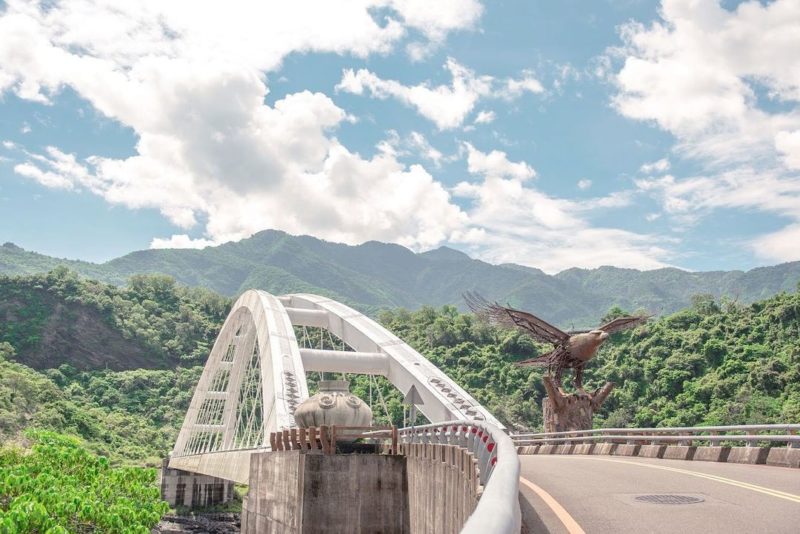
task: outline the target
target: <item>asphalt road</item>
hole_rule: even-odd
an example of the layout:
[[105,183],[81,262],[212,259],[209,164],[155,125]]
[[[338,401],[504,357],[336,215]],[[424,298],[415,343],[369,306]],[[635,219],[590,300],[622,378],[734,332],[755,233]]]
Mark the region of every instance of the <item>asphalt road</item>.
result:
[[[767,466],[603,456],[565,455],[521,455],[520,499],[524,525],[531,534],[543,532],[578,534],[607,533],[621,534],[628,533],[717,533],[800,534],[800,469]],[[702,499],[702,502],[677,504],[643,502],[636,498],[647,495],[677,495],[682,500]]]

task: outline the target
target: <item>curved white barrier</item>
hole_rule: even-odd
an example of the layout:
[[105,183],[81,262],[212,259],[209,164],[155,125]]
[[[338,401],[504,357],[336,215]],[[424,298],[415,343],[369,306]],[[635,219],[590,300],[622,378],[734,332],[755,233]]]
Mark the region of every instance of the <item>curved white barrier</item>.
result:
[[519,504],[519,487],[520,465],[514,444],[509,436],[497,426],[488,423],[476,421],[452,421],[416,427],[403,428],[399,432],[402,443],[435,443],[455,445],[465,448],[474,454],[478,461],[481,482],[484,487],[481,497],[475,510],[462,529],[462,533],[475,534],[495,533],[502,534],[519,533],[521,526],[521,514]]

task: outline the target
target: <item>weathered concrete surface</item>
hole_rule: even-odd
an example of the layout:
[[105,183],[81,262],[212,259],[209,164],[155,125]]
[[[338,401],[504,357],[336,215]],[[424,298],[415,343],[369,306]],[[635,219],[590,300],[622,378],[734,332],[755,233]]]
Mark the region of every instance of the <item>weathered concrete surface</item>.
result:
[[458,534],[477,505],[478,476],[472,456],[459,449],[442,445],[423,445],[418,447],[417,451],[412,451],[407,457],[408,491],[410,523],[410,532],[417,534]]
[[574,450],[575,446],[574,444],[561,444],[563,445],[558,445],[554,453],[557,454],[572,454]]
[[638,453],[638,457],[653,458],[663,458],[667,445],[642,445]]
[[[537,455],[520,457],[521,475],[546,491],[568,512],[586,533],[649,534],[722,534],[745,533],[797,534],[800,521],[800,506],[793,500],[780,497],[778,491],[796,496],[800,491],[800,474],[797,469],[739,464],[596,456]],[[524,521],[532,533],[541,532],[564,533],[568,532],[556,515],[533,490],[521,484],[521,505]],[[668,505],[639,503],[634,497],[649,494],[695,495],[704,498],[703,502],[684,505]],[[748,487],[754,485],[772,491],[762,492]],[[743,483],[733,485],[719,478]]]
[[572,454],[586,455],[591,454],[593,450],[595,446],[593,442],[588,444],[577,444],[572,452]]
[[600,443],[595,446],[591,454],[596,455],[612,455],[614,452],[618,444],[614,443]]
[[697,447],[695,446],[670,445],[666,447],[662,459],[681,460],[692,460],[696,451]]
[[250,489],[242,515],[242,534],[250,534],[340,532],[409,532],[409,519],[405,456],[371,454],[335,455],[302,454],[298,451],[279,451],[254,454],[251,460]]
[[235,487],[233,482],[210,476],[188,472],[168,467],[169,459],[165,458],[162,465],[160,489],[162,498],[172,506],[203,507],[219,504],[230,501],[233,497]]
[[732,447],[726,462],[733,463],[758,464],[765,464],[770,449],[759,447]]
[[557,449],[558,445],[550,444],[543,444],[545,445],[541,445],[538,451],[538,454],[554,454]]
[[617,456],[637,456],[642,445],[636,444],[621,444],[614,450],[613,454]]
[[304,467],[304,456],[298,451],[281,451],[276,452],[252,454],[250,461],[250,482],[248,495],[242,511],[242,533],[274,534],[283,533],[300,533],[302,525],[302,513],[303,509],[302,494]]
[[692,459],[695,461],[727,462],[731,449],[730,447],[714,446],[704,446],[702,447],[698,447]]
[[791,467],[796,468],[800,467],[800,448],[774,447],[769,449],[769,452],[765,463],[768,465],[783,467]]

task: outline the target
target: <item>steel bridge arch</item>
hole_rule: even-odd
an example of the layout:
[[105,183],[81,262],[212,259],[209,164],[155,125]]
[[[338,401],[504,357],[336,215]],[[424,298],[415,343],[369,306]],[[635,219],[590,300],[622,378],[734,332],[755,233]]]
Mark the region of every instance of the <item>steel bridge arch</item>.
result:
[[[414,386],[422,402],[417,408],[433,423],[456,420],[469,420],[488,423],[503,430],[504,426],[471,396],[428,360],[378,323],[346,305],[325,297],[309,294],[294,294],[277,297],[261,290],[248,290],[234,304],[215,342],[195,391],[171,456],[170,467],[247,483],[249,455],[254,450],[269,450],[269,433],[295,426],[293,414],[297,405],[308,397],[305,371],[343,372],[383,375],[405,395]],[[293,326],[319,327],[341,339],[352,351],[300,349]]]

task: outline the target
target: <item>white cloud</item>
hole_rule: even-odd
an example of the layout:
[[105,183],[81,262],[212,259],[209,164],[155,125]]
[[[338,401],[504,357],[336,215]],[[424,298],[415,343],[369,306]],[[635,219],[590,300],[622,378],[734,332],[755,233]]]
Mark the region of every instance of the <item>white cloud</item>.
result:
[[698,217],[712,210],[721,208],[754,209],[772,213],[789,218],[797,218],[800,204],[800,178],[788,179],[777,173],[749,168],[737,168],[712,176],[696,176],[680,180],[671,175],[655,178],[640,179],[635,181],[639,190],[653,195],[660,200],[667,213],[677,216],[684,222],[693,222]]
[[[139,2],[110,4],[92,0],[71,0],[41,5],[12,0],[0,16],[0,90],[46,104],[68,87],[106,116],[133,130],[137,139],[134,155],[124,158],[95,155],[80,159],[53,146],[17,165],[17,172],[49,187],[88,191],[120,206],[157,209],[184,232],[153,240],[152,246],[202,246],[241,238],[268,227],[348,243],[377,239],[424,250],[444,242],[463,243],[491,261],[514,261],[557,271],[575,265],[590,267],[606,263],[642,267],[661,266],[665,252],[654,238],[617,229],[592,227],[588,219],[594,210],[619,208],[631,201],[625,192],[579,202],[550,197],[529,185],[536,171],[525,161],[512,161],[501,150],[483,152],[464,144],[467,168],[477,181],[460,183],[451,193],[467,196],[468,209],[453,202],[450,192],[422,166],[398,161],[403,150],[436,164],[448,159],[417,131],[392,144],[392,136],[369,159],[350,150],[335,137],[335,131],[349,115],[324,94],[300,90],[266,105],[268,74],[276,71],[285,57],[293,53],[326,52],[362,57],[385,53],[401,45],[409,30],[436,45],[449,32],[473,27],[481,12],[478,2],[365,1],[357,2],[224,3]],[[452,78],[450,85],[407,85],[380,79],[369,71],[345,72],[340,89],[399,99],[445,129],[461,126],[482,98],[515,98],[528,92],[541,93],[541,86],[528,71],[511,80],[480,76],[450,59],[446,66]],[[202,220],[204,235],[197,240],[188,237],[197,226]]]
[[[749,0],[728,11],[715,1],[664,0],[660,12],[661,19],[648,26],[632,21],[622,29],[624,45],[609,54],[624,61],[618,72],[609,77],[618,88],[612,102],[621,115],[652,122],[675,136],[677,143],[674,152],[701,164],[703,171],[686,178],[671,176],[637,181],[639,189],[658,197],[667,213],[687,224],[719,208],[762,211],[788,218],[787,230],[766,236],[759,246],[777,258],[781,250],[786,252],[782,259],[796,257],[784,247],[774,246],[776,239],[795,235],[791,230],[800,219],[800,146],[800,53],[800,1],[782,0],[766,3]],[[645,175],[669,171],[667,159],[642,166]],[[603,64],[604,77],[612,69],[609,56]]]
[[714,164],[749,161],[762,157],[774,157],[774,139],[780,132],[798,129],[800,116],[795,109],[787,112],[769,111],[759,104],[759,95],[783,104],[800,102],[800,55],[794,52],[800,48],[800,4],[794,0],[778,0],[765,5],[753,0],[739,4],[733,12],[712,1],[670,0],[662,3],[661,20],[649,26],[633,22],[622,27],[624,46],[614,51],[625,63],[612,79],[619,90],[612,102],[622,114],[632,118],[652,121],[678,138],[678,149],[689,156],[704,158]]
[[667,172],[670,168],[670,163],[668,159],[664,158],[650,163],[643,164],[640,168],[640,172],[645,174],[662,173]]
[[446,156],[440,151],[432,146],[424,135],[413,130],[407,137],[403,138],[394,130],[388,130],[388,138],[378,143],[377,148],[384,154],[391,157],[406,157],[410,156],[427,160],[439,168],[444,161],[454,161],[458,156]]
[[[663,20],[648,27],[638,23],[630,23],[623,28],[625,63],[615,79],[620,91],[613,102],[622,113],[630,117],[655,121],[663,128],[685,139],[695,139],[751,129],[747,122],[757,121],[765,129],[777,128],[781,122],[757,107],[755,81],[763,87],[778,101],[797,101],[800,97],[800,56],[794,52],[800,47],[800,5],[794,0],[778,0],[767,5],[754,1],[741,3],[735,11],[728,11],[715,2],[698,2],[691,0],[670,0],[662,3],[661,15]],[[700,150],[713,152],[713,145]]]
[[452,58],[448,58],[444,67],[450,73],[452,80],[450,85],[433,86],[426,81],[417,85],[405,85],[395,80],[384,79],[366,69],[345,69],[336,90],[361,95],[368,93],[373,97],[380,99],[395,98],[407,106],[415,108],[419,114],[432,121],[441,130],[452,129],[461,126],[480,100],[484,98],[501,98],[509,100],[520,97],[524,92],[538,93],[543,91],[540,83],[527,70],[523,74],[523,78],[500,80],[488,75],[478,75]]
[[535,170],[525,162],[511,162],[508,158],[505,152],[494,150],[488,153],[484,153],[478,150],[472,145],[468,143],[463,143],[467,150],[467,155],[468,171],[473,174],[477,174],[495,177],[507,177],[522,181],[532,178],[536,175]]
[[478,113],[474,121],[474,124],[488,124],[492,122],[496,119],[496,115],[494,111],[483,110]]
[[448,86],[443,85],[431,87],[427,84],[412,86],[406,86],[394,80],[385,80],[365,69],[358,70],[346,69],[336,89],[360,95],[367,91],[376,98],[383,99],[394,97],[409,106],[416,108],[419,113],[435,123],[439,129],[451,129],[460,126],[481,97],[486,96],[491,92],[492,79],[487,76],[476,76],[474,72],[464,67],[449,57],[445,66],[452,76],[452,83]]
[[454,235],[453,241],[464,245],[473,253],[488,261],[522,263],[538,267],[548,272],[555,272],[574,266],[592,268],[604,265],[615,265],[648,269],[663,267],[669,252],[658,237],[612,228],[598,228],[591,225],[587,217],[595,210],[621,207],[630,204],[631,195],[625,192],[585,201],[575,201],[551,197],[527,185],[534,171],[526,162],[510,162],[504,153],[496,151],[484,153],[467,144],[469,172],[485,176],[481,182],[461,182],[452,189],[454,195],[471,200],[473,206],[467,210],[469,225]]
[[751,245],[758,256],[766,260],[783,262],[800,260],[800,224],[791,224],[778,231],[762,236],[752,241]]
[[473,28],[483,12],[483,6],[475,0],[441,0],[434,2],[426,0],[397,0],[392,3],[403,15],[405,23],[414,27],[422,32],[429,39],[425,41],[416,41],[409,43],[406,47],[406,51],[410,59],[415,62],[423,61],[432,55],[441,45],[448,33],[452,31]]
[[13,170],[18,174],[32,179],[44,186],[56,189],[64,189],[68,190],[73,188],[72,182],[67,178],[58,173],[50,171],[44,171],[34,165],[28,163],[16,164]]
[[577,185],[579,189],[584,190],[588,189],[590,188],[592,184],[592,180],[586,179],[582,179],[578,181]]
[[[270,106],[264,103],[268,90],[265,73],[275,71],[289,53],[328,52],[362,57],[389,52],[413,29],[429,40],[442,41],[450,31],[473,28],[482,10],[477,1],[443,2],[426,10],[418,0],[381,0],[339,3],[308,0],[281,4],[156,2],[108,3],[91,0],[68,0],[40,5],[12,0],[0,16],[0,91],[11,91],[23,98],[45,104],[68,86],[106,116],[132,129],[138,138],[135,155],[123,159],[96,155],[80,161],[54,147],[17,165],[17,172],[48,187],[91,191],[111,203],[134,208],[156,208],[176,226],[188,229],[205,220],[205,237],[193,243],[179,236],[154,241],[154,246],[217,243],[244,237],[267,227],[352,243],[376,238],[417,248],[436,246],[463,222],[465,215],[449,201],[449,193],[419,165],[407,167],[386,153],[367,159],[351,152],[333,137],[333,129],[351,118],[325,95],[305,91],[287,95]],[[437,161],[442,155],[420,137],[412,138],[423,157]]]
[[536,79],[531,71],[523,71],[523,76],[519,79],[507,79],[504,87],[500,90],[499,94],[501,97],[509,100],[517,98],[526,92],[536,94],[543,93],[544,89],[541,83]]
[[775,135],[775,147],[782,156],[785,164],[789,169],[800,170],[800,129],[793,132],[782,131]]
[[168,238],[155,238],[150,242],[150,249],[202,249],[207,247],[217,245],[214,241],[201,238],[197,239],[193,239],[185,234],[176,234]]
[[483,6],[476,0],[439,0],[432,2],[425,0],[394,0],[389,3],[401,14],[406,24],[419,30],[432,41],[439,43],[446,37],[449,32],[473,27],[481,16],[483,11]]

